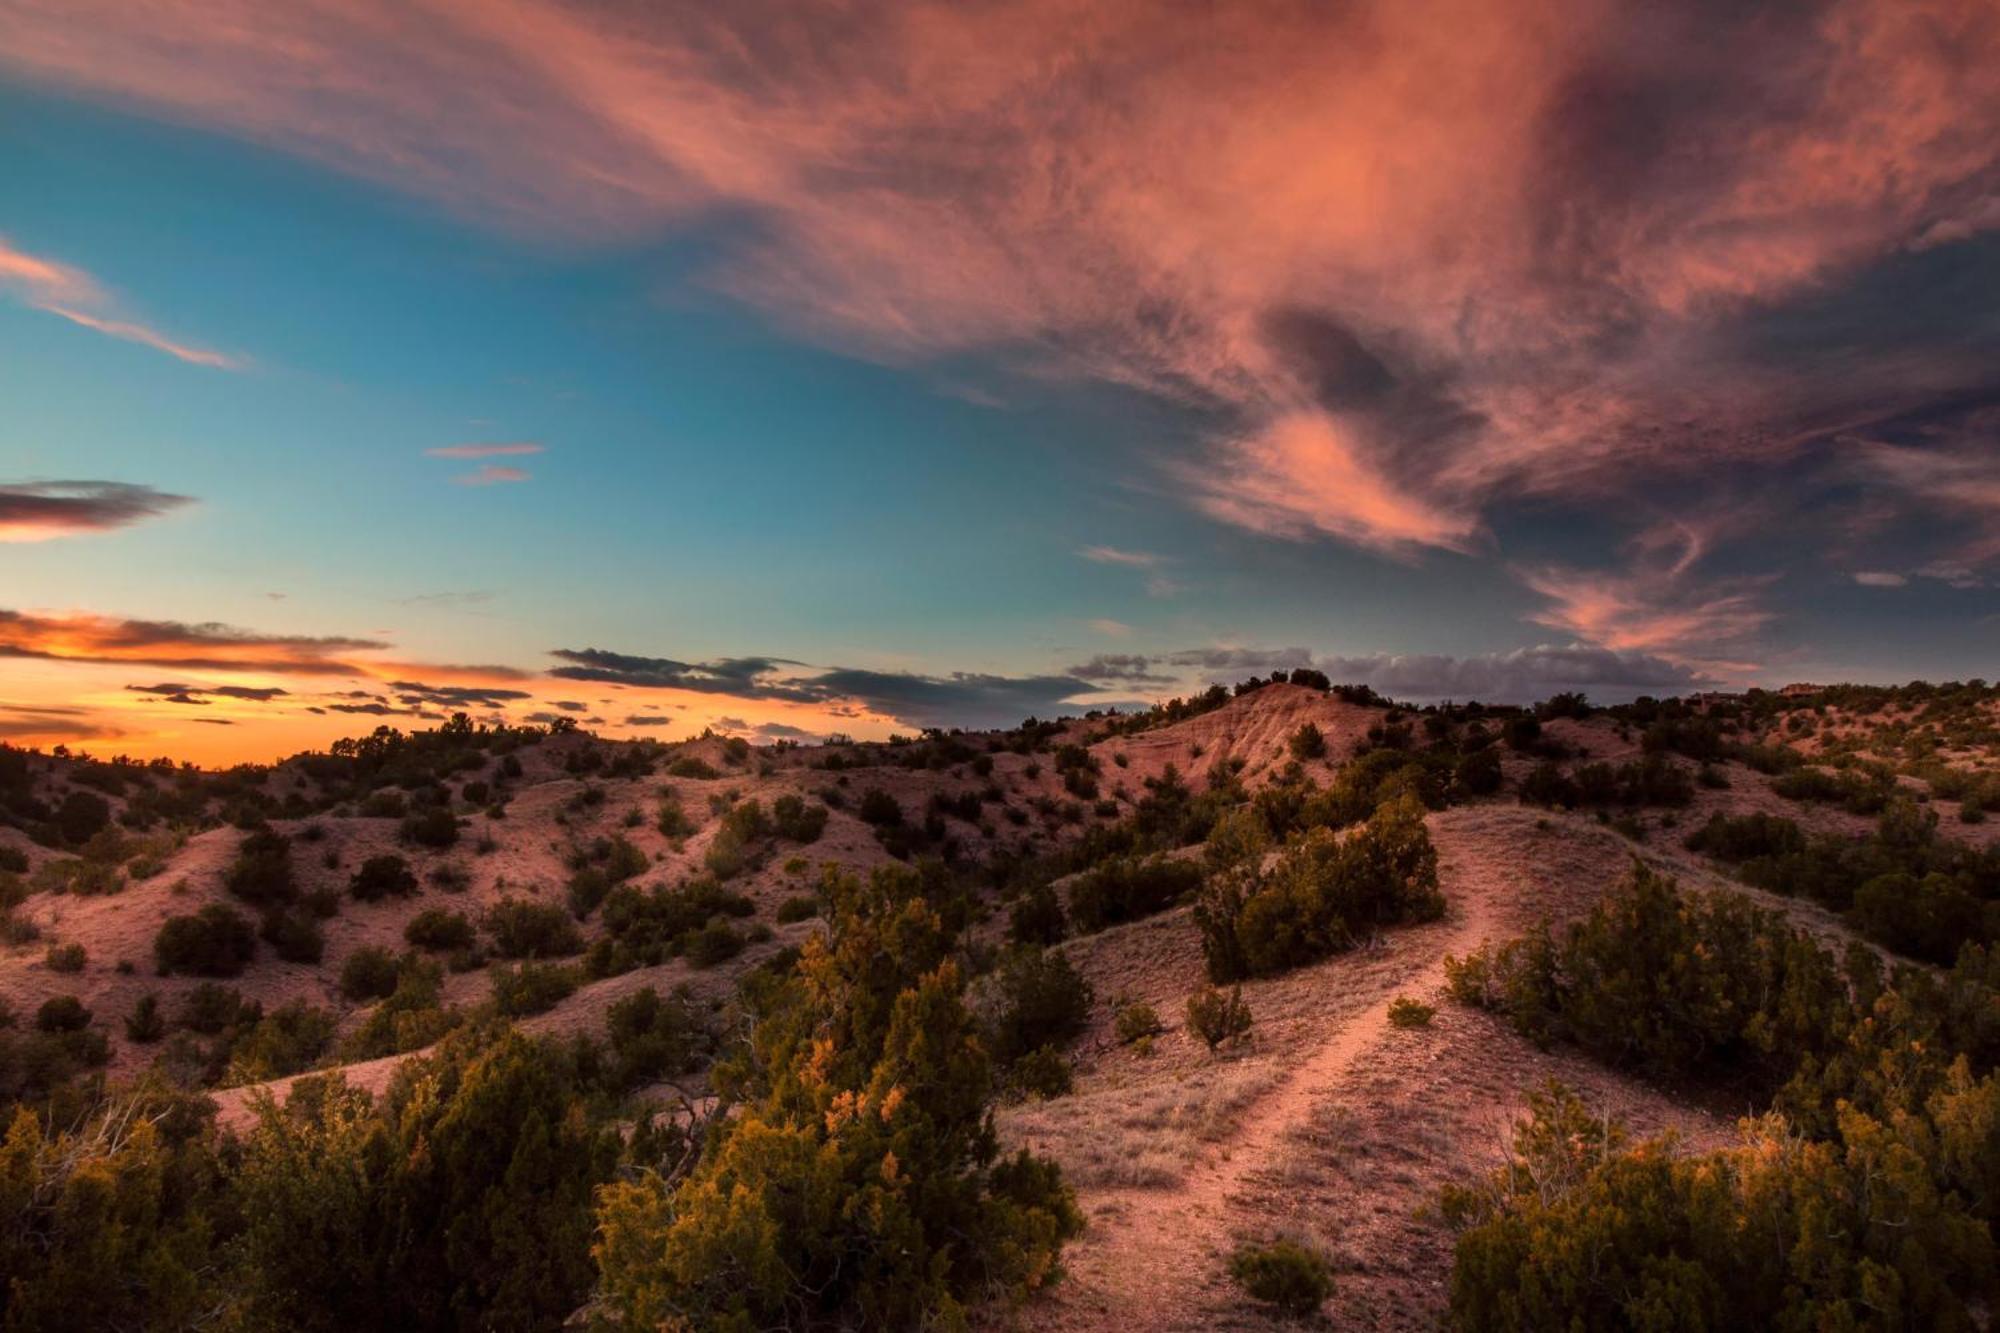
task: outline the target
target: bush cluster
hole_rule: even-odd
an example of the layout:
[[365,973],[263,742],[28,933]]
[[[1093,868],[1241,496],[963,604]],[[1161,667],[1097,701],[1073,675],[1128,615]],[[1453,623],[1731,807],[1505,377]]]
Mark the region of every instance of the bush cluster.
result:
[[1328,828],[1315,828],[1293,839],[1269,872],[1250,864],[1211,877],[1194,909],[1211,979],[1220,982],[1272,974],[1344,951],[1373,931],[1398,924],[1435,920],[1444,913],[1445,901],[1438,887],[1436,855],[1423,824],[1423,807],[1410,795],[1381,807],[1366,825],[1344,838]]

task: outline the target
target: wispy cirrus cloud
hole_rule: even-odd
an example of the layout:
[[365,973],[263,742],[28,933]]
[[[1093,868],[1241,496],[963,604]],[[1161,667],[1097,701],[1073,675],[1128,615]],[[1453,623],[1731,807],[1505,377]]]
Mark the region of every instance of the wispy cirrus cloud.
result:
[[0,542],[29,542],[118,529],[193,503],[190,497],[159,491],[149,486],[105,481],[46,481],[0,484]]
[[454,484],[475,487],[525,482],[531,479],[531,475],[527,470],[511,466],[492,464],[485,464],[472,472],[453,477]]
[[8,290],[27,305],[107,336],[147,346],[187,363],[219,369],[237,370],[246,366],[240,358],[171,338],[154,328],[120,313],[112,297],[91,275],[71,265],[19,250],[0,236],[0,290]]
[[[1549,603],[1528,616],[1535,623],[1567,631],[1587,644],[1616,651],[1658,654],[1672,661],[1717,661],[1720,654],[1735,651],[1773,619],[1774,612],[1761,600],[1771,580],[1763,577],[1708,577],[1698,569],[1710,546],[1710,534],[1688,523],[1666,522],[1643,531],[1629,544],[1624,568],[1595,570],[1552,564],[1516,570],[1523,583]],[[1737,662],[1728,664],[1742,671],[1748,664]]]
[[1079,549],[1078,555],[1089,562],[1139,569],[1153,569],[1165,563],[1165,557],[1152,552],[1125,549],[1103,545],[1090,545]]
[[536,455],[545,452],[545,446],[536,442],[494,442],[490,443],[465,443],[431,448],[424,451],[427,456],[451,459],[474,459],[494,457]]

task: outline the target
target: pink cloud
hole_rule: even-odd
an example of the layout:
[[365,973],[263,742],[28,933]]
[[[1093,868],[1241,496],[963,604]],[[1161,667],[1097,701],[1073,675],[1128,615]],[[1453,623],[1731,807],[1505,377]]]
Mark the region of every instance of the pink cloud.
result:
[[[174,340],[143,323],[111,314],[112,300],[90,275],[77,268],[15,249],[0,237],[0,288],[12,288],[27,305],[107,336],[147,346],[188,363],[222,369],[242,369],[245,363],[238,358]],[[94,314],[76,307],[96,305],[108,313]]]
[[1709,549],[1710,535],[1690,524],[1668,522],[1644,530],[1628,545],[1629,564],[1622,570],[1591,570],[1555,565],[1516,570],[1518,578],[1550,604],[1528,616],[1535,623],[1569,632],[1583,643],[1616,651],[1654,654],[1666,660],[1739,673],[1753,669],[1753,664],[1719,659],[1718,653],[1737,651],[1774,617],[1758,598],[1768,578],[1703,578],[1696,569]]
[[526,482],[532,475],[522,468],[488,463],[469,473],[452,478],[456,484],[468,486],[484,486],[497,484]]
[[1476,531],[1476,521],[1468,511],[1456,510],[1391,480],[1336,421],[1323,414],[1300,412],[1278,419],[1260,430],[1224,443],[1221,457],[1190,468],[1186,480],[1208,512],[1240,526],[1278,536],[1328,535],[1392,554],[1425,547],[1465,550]]
[[427,456],[452,459],[472,459],[499,456],[516,456],[540,454],[546,450],[542,444],[533,442],[501,442],[497,443],[469,443],[431,448],[424,451]]
[[1132,568],[1149,569],[1163,563],[1163,557],[1150,552],[1128,550],[1104,545],[1091,545],[1080,549],[1077,554],[1091,562]]
[[[1815,384],[1719,354],[1714,330],[1732,312],[1806,293],[1871,259],[2000,227],[1989,186],[2000,136],[2000,27],[1984,0],[1842,0],[1794,10],[1729,13],[1615,0],[1369,0],[1336,8],[1247,3],[1178,10],[1172,23],[1140,0],[1014,0],[837,7],[564,4],[487,0],[442,7],[359,0],[275,6],[247,0],[15,0],[0,64],[20,76],[239,133],[432,198],[482,224],[569,238],[630,238],[724,214],[748,220],[707,280],[795,329],[864,355],[901,361],[997,347],[1039,373],[1096,377],[1196,404],[1220,422],[1203,465],[1177,472],[1195,504],[1221,520],[1282,537],[1330,537],[1386,553],[1468,548],[1496,501],[1594,491],[1781,454]],[[1335,315],[1361,351],[1340,367],[1274,333],[1273,313],[1297,307]],[[1860,366],[1846,378],[1901,384],[1891,368]]]

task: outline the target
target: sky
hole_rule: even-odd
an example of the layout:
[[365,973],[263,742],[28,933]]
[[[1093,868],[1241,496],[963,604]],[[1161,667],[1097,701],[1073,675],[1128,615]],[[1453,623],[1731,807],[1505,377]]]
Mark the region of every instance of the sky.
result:
[[498,0],[0,0],[0,740],[219,764],[265,760],[379,726],[570,717],[603,734],[678,739],[710,727],[766,741],[979,725],[1142,702],[1302,664],[1406,698],[1521,701],[1575,688],[1600,701],[1799,680],[1990,679],[2000,658],[2000,10],[1988,0],[1840,0],[1662,5],[1645,0],[1356,0],[1334,3],[1005,0],[827,5]]

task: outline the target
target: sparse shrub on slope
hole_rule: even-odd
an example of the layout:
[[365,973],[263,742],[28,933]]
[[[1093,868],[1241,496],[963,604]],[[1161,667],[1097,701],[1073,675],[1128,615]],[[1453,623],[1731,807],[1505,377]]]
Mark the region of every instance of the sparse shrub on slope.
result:
[[1211,1054],[1224,1044],[1247,1033],[1252,1025],[1252,1016],[1248,1005],[1242,998],[1240,985],[1233,987],[1226,993],[1213,986],[1205,986],[1188,998],[1185,1008],[1185,1018],[1189,1032],[1204,1043]]
[[493,1001],[498,1014],[512,1018],[526,1017],[548,1011],[575,992],[583,979],[574,965],[528,960],[512,966],[495,966],[490,974]]
[[680,987],[664,998],[650,985],[613,1004],[607,1016],[607,1034],[613,1057],[611,1080],[614,1087],[625,1091],[655,1079],[688,1073],[714,1044],[704,1016],[686,987]]
[[154,948],[159,971],[163,975],[178,972],[201,976],[224,977],[240,975],[256,952],[256,938],[250,923],[240,914],[221,904],[211,904],[194,914],[169,917],[156,936]]
[[774,831],[778,837],[801,844],[815,843],[821,836],[828,818],[827,807],[822,804],[809,803],[796,794],[786,794],[777,798],[773,805],[772,816]]
[[688,950],[704,927],[717,917],[745,917],[755,910],[749,899],[703,877],[673,889],[658,885],[646,890],[630,884],[618,886],[606,900],[601,913],[606,935],[592,946],[587,967],[593,977],[610,976],[646,966],[655,966]]
[[418,948],[436,952],[449,952],[471,947],[476,941],[476,930],[471,921],[462,913],[440,908],[431,908],[420,913],[405,927],[405,938],[408,943]]
[[397,983],[399,966],[397,957],[388,950],[377,946],[369,946],[355,951],[343,962],[338,983],[343,997],[354,1002],[365,1002],[384,998],[393,993]]
[[1028,947],[1016,949],[1006,957],[992,979],[992,1005],[989,1020],[993,1053],[1002,1064],[1010,1064],[1040,1047],[1065,1045],[1081,1032],[1087,1021],[1093,998],[1092,989],[1061,951]]
[[1210,975],[1217,982],[1276,973],[1344,951],[1378,928],[1437,919],[1446,906],[1437,881],[1436,855],[1423,824],[1423,806],[1411,795],[1379,809],[1366,825],[1344,838],[1328,828],[1315,828],[1293,839],[1269,873],[1248,865],[1212,876],[1195,908]]
[[273,907],[290,903],[297,894],[292,872],[290,840],[265,826],[247,834],[239,845],[238,854],[224,875],[224,887],[234,896],[257,907]]
[[1200,887],[1203,876],[1198,861],[1163,858],[1118,857],[1107,861],[1075,878],[1068,890],[1068,918],[1079,933],[1087,934],[1163,911]]
[[407,897],[418,892],[420,886],[405,860],[393,853],[368,858],[350,880],[350,893],[359,901],[373,902],[387,896]]
[[1791,821],[1767,816],[1715,817],[1688,839],[1689,847],[1730,863],[1744,881],[1779,893],[1810,898],[1847,915],[1854,926],[1875,940],[1902,953],[1941,965],[1950,963],[1964,944],[2000,940],[2000,848],[1977,848],[1937,837],[1935,814],[1902,796],[1883,805],[1875,832],[1863,840],[1831,835],[1808,838]]
[[579,1084],[562,1050],[509,1033],[468,1033],[403,1066],[380,1101],[332,1076],[302,1081],[283,1107],[266,1107],[244,1145],[239,1183],[252,1312],[268,1326],[311,1330],[370,1329],[554,1328],[583,1303],[590,1286],[591,1191],[610,1177],[617,1139],[581,1113]]
[[1741,1147],[1686,1156],[1669,1137],[1628,1147],[1622,1126],[1594,1114],[1567,1090],[1554,1088],[1532,1097],[1508,1163],[1481,1186],[1446,1191],[1444,1216],[1460,1230],[1450,1288],[1452,1327],[1519,1333],[1555,1328],[1973,1329],[1992,1285],[1996,1259],[1991,1231],[1966,1205],[1988,1182],[1968,1176],[1958,1152],[1999,1129],[1992,1095],[1961,1088],[1938,1099],[1933,1120],[1949,1127],[1945,1146],[1919,1118],[1883,1121],[1846,1109],[1832,1138],[1818,1142],[1798,1136],[1776,1117],[1746,1122]]
[[1454,766],[1452,782],[1453,795],[1460,797],[1474,797],[1492,795],[1501,789],[1504,777],[1500,751],[1487,745],[1463,756]]
[[1057,891],[1047,882],[1037,882],[1022,893],[1011,909],[1009,923],[1009,937],[1017,944],[1048,945],[1060,942],[1067,933],[1067,919]]
[[570,914],[553,905],[512,898],[495,903],[488,911],[485,924],[494,941],[494,950],[500,957],[509,959],[562,957],[581,952],[583,948],[582,936]]
[[619,1328],[648,1330],[678,1319],[697,1327],[765,1327],[831,1323],[900,1329],[957,1322],[969,1302],[995,1294],[1022,1296],[1054,1279],[1061,1245],[1082,1223],[1057,1168],[1026,1154],[1000,1159],[986,1111],[994,1075],[975,1019],[964,1003],[954,931],[924,896],[920,874],[897,866],[829,881],[829,934],[808,939],[795,972],[766,986],[749,1058],[718,1069],[718,1080],[742,1108],[716,1130],[693,1173],[677,1182],[651,1172],[606,1187],[600,1194],[598,1256],[605,1316]]
[[437,805],[406,817],[400,826],[399,835],[403,841],[425,848],[443,850],[455,845],[459,837],[459,823],[447,806]]
[[1273,1306],[1282,1314],[1299,1318],[1316,1312],[1334,1291],[1330,1266],[1322,1256],[1292,1241],[1282,1240],[1267,1246],[1246,1246],[1236,1251],[1229,1262],[1230,1275],[1252,1299]]
[[1555,935],[1540,931],[1447,963],[1455,997],[1505,1014],[1521,1032],[1539,1041],[1571,1040],[1608,1062],[1664,1079],[1682,1079],[1699,1071],[1709,1077],[1748,1079],[1768,1095],[1781,1085],[1797,1059],[1832,1043],[1847,1012],[1847,991],[1838,966],[1778,914],[1757,908],[1738,894],[1682,895],[1675,884],[1635,861],[1629,877],[1586,916]]

